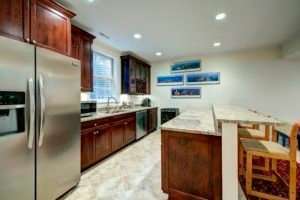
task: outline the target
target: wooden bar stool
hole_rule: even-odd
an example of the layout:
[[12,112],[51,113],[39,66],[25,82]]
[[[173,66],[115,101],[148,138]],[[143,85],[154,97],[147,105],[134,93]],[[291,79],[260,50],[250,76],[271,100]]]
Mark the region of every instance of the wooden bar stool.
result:
[[[290,135],[290,150],[273,141],[251,140],[241,140],[241,147],[244,152],[246,152],[246,191],[247,195],[255,196],[259,198],[277,200],[286,200],[286,198],[279,197],[274,195],[256,191],[252,189],[252,184],[253,178],[258,178],[266,180],[272,180],[272,178],[270,179],[266,176],[263,175],[253,174],[253,167],[252,162],[253,156],[258,156],[268,158],[274,160],[286,160],[290,162],[290,169],[289,186],[288,184],[289,190],[289,200],[296,200],[296,175],[297,165],[296,161],[297,147],[297,135],[300,130],[300,121],[293,125]],[[276,171],[277,166],[272,166],[272,172],[276,174],[277,176],[281,178]]]
[[[239,142],[239,146],[241,146],[240,142],[243,140],[247,139],[248,140],[264,140],[268,141],[270,137],[270,125],[266,125],[264,131],[258,129],[259,126],[255,124],[249,126],[253,127],[251,128],[245,128],[244,129],[245,125],[242,125],[240,126],[244,128],[238,128],[238,134]],[[266,158],[265,160],[264,158],[264,166],[253,166],[254,169],[269,171],[270,169],[270,159]],[[244,163],[244,152],[240,150],[239,153],[239,160],[240,166],[243,161]],[[239,174],[242,175],[242,170],[239,170]]]

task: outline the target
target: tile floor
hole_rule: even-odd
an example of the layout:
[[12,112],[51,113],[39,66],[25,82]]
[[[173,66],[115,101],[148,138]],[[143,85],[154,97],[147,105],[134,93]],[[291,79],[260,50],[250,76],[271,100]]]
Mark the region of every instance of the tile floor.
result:
[[[64,200],[167,200],[167,195],[162,192],[161,187],[161,145],[160,131],[156,131],[124,149],[115,154],[88,170],[82,175],[80,183],[77,187],[62,198]],[[244,195],[240,193],[240,200],[245,199]]]

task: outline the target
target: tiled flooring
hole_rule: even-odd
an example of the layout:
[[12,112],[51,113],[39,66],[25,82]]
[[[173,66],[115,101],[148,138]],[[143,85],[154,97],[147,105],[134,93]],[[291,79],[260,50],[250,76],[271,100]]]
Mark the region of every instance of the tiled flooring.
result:
[[[84,173],[78,186],[63,198],[65,200],[167,200],[167,195],[162,192],[161,187],[161,145],[160,131],[157,131],[149,135],[137,142],[96,165],[96,166]],[[240,193],[240,200],[244,199],[243,195]]]

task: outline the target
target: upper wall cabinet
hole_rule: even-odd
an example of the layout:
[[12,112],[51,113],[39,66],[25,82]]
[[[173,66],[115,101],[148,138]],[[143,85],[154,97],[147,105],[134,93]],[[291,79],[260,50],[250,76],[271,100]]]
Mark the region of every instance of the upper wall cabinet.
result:
[[71,53],[72,57],[73,57],[80,60],[81,62],[81,90],[84,91],[93,91],[93,85],[92,72],[93,74],[92,67],[92,45],[93,41],[96,37],[92,35],[75,26],[72,25],[72,49]]
[[28,0],[0,0],[0,34],[4,36],[23,41],[30,40],[30,1]]
[[121,56],[122,74],[122,86],[121,86],[123,95],[124,94],[131,94],[135,95],[144,94],[150,94],[150,72],[151,66],[143,61],[137,58],[130,55],[125,55],[127,56]]
[[0,0],[0,34],[5,36],[35,44],[38,46],[46,48],[66,55],[70,55],[71,49],[71,26],[70,19],[76,15],[65,8],[54,0]]

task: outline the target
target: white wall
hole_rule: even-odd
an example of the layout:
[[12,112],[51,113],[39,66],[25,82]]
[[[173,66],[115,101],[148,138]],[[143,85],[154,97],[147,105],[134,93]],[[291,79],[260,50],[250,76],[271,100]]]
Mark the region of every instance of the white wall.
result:
[[[267,113],[284,120],[291,120],[300,119],[300,61],[285,60],[281,58],[280,52],[279,48],[268,48],[270,49],[253,50],[234,53],[229,53],[211,56],[185,58],[164,62],[156,63],[152,63],[152,70],[151,87],[153,103],[161,107],[178,107],[182,110],[197,107],[215,104],[231,104],[244,106],[255,109],[259,111]],[[156,86],[156,79],[157,75],[170,74],[170,65],[177,61],[189,59],[202,59],[202,71],[214,71],[221,72],[221,84],[217,85],[202,85],[202,99],[171,99],[170,90],[171,86]]]

